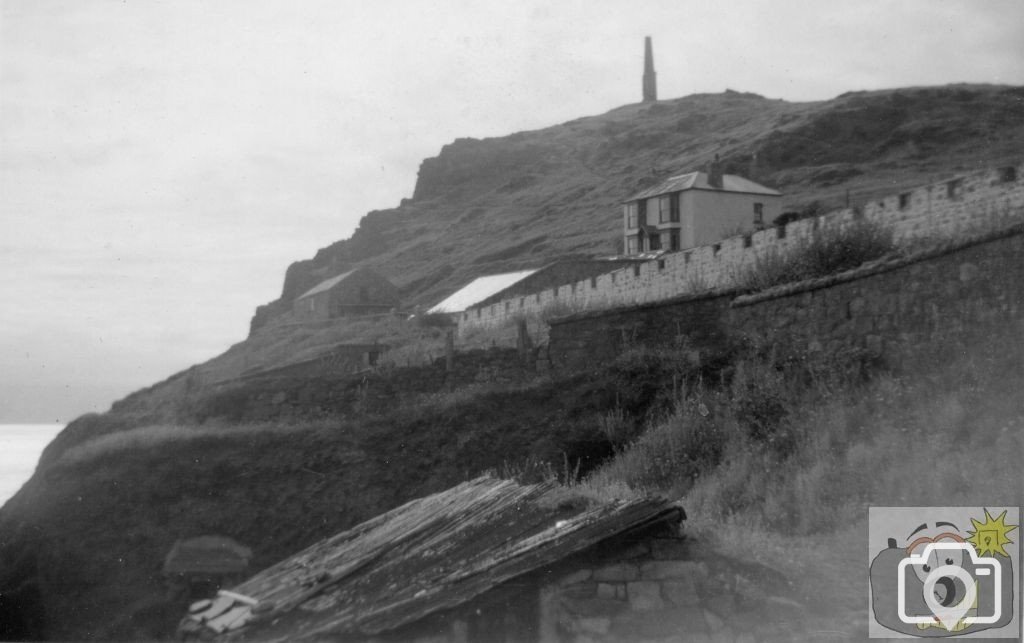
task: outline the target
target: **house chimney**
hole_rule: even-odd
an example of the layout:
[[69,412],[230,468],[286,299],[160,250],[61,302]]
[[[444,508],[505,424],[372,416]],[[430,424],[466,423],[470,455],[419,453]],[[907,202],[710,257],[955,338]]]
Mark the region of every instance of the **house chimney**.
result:
[[643,88],[643,101],[644,103],[657,101],[656,74],[654,68],[651,36],[645,37],[645,49],[644,70],[642,82]]
[[723,177],[718,154],[716,154],[714,159],[710,165],[708,172],[708,183],[711,187],[718,188],[723,188]]

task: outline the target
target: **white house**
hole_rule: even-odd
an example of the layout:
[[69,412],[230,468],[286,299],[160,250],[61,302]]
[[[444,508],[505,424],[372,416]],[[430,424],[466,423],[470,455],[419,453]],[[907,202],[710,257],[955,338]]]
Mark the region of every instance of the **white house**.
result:
[[709,172],[693,172],[671,177],[657,185],[633,195],[624,204],[624,250],[627,255],[660,250],[672,251],[716,243],[725,237],[754,231],[767,226],[781,213],[781,193],[740,176],[720,173],[717,162],[712,164]]

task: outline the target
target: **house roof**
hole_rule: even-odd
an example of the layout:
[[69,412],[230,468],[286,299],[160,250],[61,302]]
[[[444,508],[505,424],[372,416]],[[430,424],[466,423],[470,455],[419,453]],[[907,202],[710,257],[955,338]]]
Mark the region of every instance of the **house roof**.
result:
[[391,631],[438,611],[456,607],[506,581],[551,564],[613,536],[682,515],[681,507],[661,498],[594,501],[552,482],[529,485],[484,476],[431,496],[417,499],[342,533],[332,536],[265,570],[227,592],[222,592],[214,607],[197,603],[179,627],[179,631],[198,633],[208,628],[231,639],[236,635],[267,641],[318,639],[332,635],[370,635]]
[[722,178],[723,188],[712,187],[708,181],[708,175],[704,172],[692,172],[671,177],[652,187],[641,191],[628,198],[625,202],[676,192],[693,189],[711,190],[775,196],[781,196],[780,192],[762,185],[738,175],[724,174]]
[[171,550],[165,558],[163,570],[165,574],[224,574],[245,572],[252,554],[251,549],[229,538],[220,536],[202,536],[191,539],[176,541]]
[[323,281],[304,293],[298,296],[296,299],[300,299],[320,293],[329,290],[346,279],[356,271],[352,270],[341,274]]
[[534,269],[479,277],[428,310],[427,313],[454,313],[463,311],[496,293],[535,273],[538,269]]
[[548,288],[567,285],[614,271],[637,261],[635,257],[605,257],[607,258],[559,260],[541,267],[531,274],[475,303],[472,307],[482,307],[511,297],[534,294]]

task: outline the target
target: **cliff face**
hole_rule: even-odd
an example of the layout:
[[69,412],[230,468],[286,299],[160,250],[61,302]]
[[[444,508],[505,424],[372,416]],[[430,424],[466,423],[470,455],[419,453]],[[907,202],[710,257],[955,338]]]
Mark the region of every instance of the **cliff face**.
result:
[[1024,137],[1024,88],[968,85],[849,93],[825,102],[791,103],[733,91],[628,106],[544,129],[484,140],[458,139],[421,164],[413,198],[392,209],[367,213],[352,237],[324,247],[311,259],[297,262],[288,268],[281,298],[258,311],[252,325],[254,331],[287,307],[291,299],[319,280],[356,266],[372,266],[401,287],[407,304],[431,305],[480,274],[535,266],[565,255],[598,255],[619,252],[620,202],[630,193],[670,175],[702,167],[719,153],[728,172],[743,174],[786,192],[788,209],[839,206],[848,196],[853,203],[964,171],[1018,160]]

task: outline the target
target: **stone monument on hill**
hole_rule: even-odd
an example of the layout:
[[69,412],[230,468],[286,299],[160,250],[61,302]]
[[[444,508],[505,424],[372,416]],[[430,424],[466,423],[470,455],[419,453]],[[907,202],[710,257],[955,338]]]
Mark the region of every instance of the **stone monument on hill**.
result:
[[642,102],[653,102],[657,101],[656,73],[654,69],[652,46],[651,36],[645,37],[645,52],[643,82],[643,97]]

